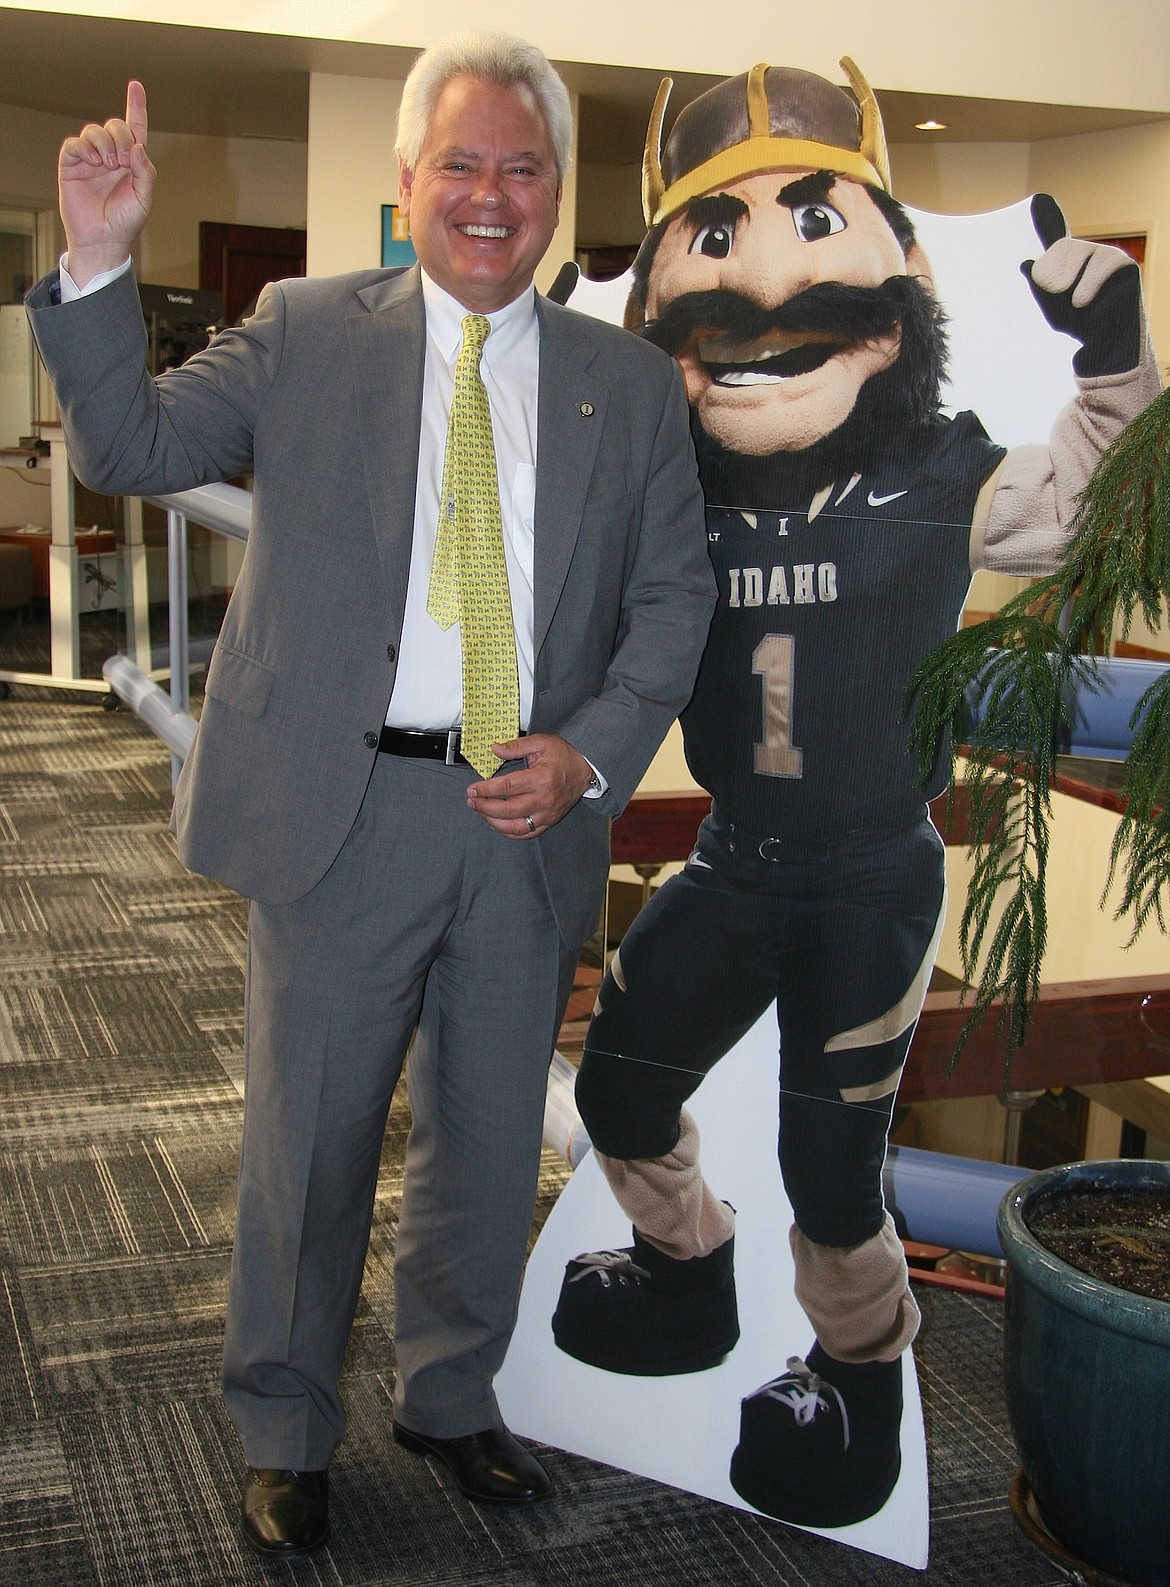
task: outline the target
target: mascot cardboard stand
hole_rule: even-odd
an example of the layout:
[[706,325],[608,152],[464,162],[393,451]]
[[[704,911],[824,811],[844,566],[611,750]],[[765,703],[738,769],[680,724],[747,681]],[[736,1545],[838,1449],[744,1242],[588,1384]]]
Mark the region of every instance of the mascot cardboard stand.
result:
[[577,1104],[632,1240],[572,1257],[552,1309],[554,1348],[610,1380],[666,1380],[676,1397],[735,1354],[741,1328],[733,1196],[700,1162],[699,1131],[686,1104],[726,1053],[766,1040],[773,1077],[779,1028],[779,1164],[792,1227],[772,1227],[772,1267],[788,1272],[806,1326],[786,1339],[780,1314],[764,1321],[767,1376],[739,1393],[738,1427],[719,1456],[738,1501],[789,1524],[837,1530],[858,1527],[885,1507],[902,1471],[904,1368],[919,1322],[901,1244],[883,1202],[881,1171],[899,1078],[933,965],[944,908],[943,846],[925,810],[949,776],[945,744],[927,781],[907,747],[906,687],[919,661],[955,631],[974,570],[1036,575],[1058,564],[1080,490],[1105,446],[1161,389],[1145,329],[1138,269],[1118,250],[1069,238],[1053,200],[1033,199],[1034,257],[1022,265],[1035,319],[1074,338],[1074,394],[1043,443],[1004,448],[971,411],[943,411],[947,321],[911,218],[892,196],[884,136],[874,94],[846,59],[851,92],[805,71],[760,65],[713,88],[683,110],[659,155],[667,82],[648,133],[643,196],[649,231],[636,260],[625,322],[679,360],[691,406],[719,599],[694,695],[682,719],[688,766],[714,800],[690,860],[638,916],[604,978],[577,1082]]

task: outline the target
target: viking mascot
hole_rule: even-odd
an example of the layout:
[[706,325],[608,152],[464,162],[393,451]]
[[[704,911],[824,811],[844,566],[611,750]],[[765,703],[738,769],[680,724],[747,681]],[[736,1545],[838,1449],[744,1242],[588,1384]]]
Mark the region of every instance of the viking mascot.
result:
[[1047,444],[1004,451],[971,412],[944,413],[945,327],[927,259],[895,198],[875,96],[849,61],[842,61],[852,92],[804,71],[760,65],[707,91],[680,113],[660,157],[666,82],[648,135],[643,197],[649,230],[637,259],[626,322],[680,361],[692,410],[719,600],[693,698],[682,720],[688,766],[714,799],[685,870],[662,886],[626,936],[603,981],[577,1084],[576,1099],[609,1185],[634,1227],[631,1247],[585,1254],[569,1265],[552,1326],[561,1350],[610,1372],[652,1375],[698,1372],[719,1362],[738,1340],[733,1211],[703,1179],[696,1128],[684,1105],[707,1073],[775,1001],[780,1033],[779,1163],[792,1212],[796,1294],[816,1337],[803,1360],[776,1340],[778,1376],[744,1399],[730,1482],[751,1506],[793,1524],[839,1528],[876,1513],[899,1474],[903,1356],[919,1327],[902,1247],[882,1198],[882,1166],[899,1077],[932,970],[944,905],[944,849],[925,806],[948,782],[949,745],[927,779],[907,746],[906,687],[920,661],[955,631],[974,570],[1033,576],[1053,569],[1065,548],[1079,492],[1106,445],[1161,389],[1145,329],[1138,268],[1116,249],[1070,238],[1053,200],[1033,201],[1039,257],[1022,265],[1041,314],[1073,339],[1078,395],[1060,414]]

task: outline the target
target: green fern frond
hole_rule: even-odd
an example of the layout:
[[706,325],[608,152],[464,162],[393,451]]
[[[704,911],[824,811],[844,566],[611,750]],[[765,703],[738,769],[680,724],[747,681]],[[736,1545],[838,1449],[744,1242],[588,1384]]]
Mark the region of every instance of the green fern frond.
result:
[[[1048,782],[1034,763],[1026,767],[1016,758],[1010,766],[990,762],[977,750],[966,781],[971,796],[970,833],[974,862],[958,930],[964,980],[974,983],[978,965],[982,964],[971,1007],[951,1063],[952,1069],[965,1043],[994,1001],[1003,1000],[997,1027],[1006,1037],[1005,1086],[1009,1079],[1012,1053],[1024,1040],[1031,1007],[1036,998],[1047,935],[1046,881],[1049,843],[1050,799]],[[1003,911],[992,929],[995,905],[1002,900]]]
[[1070,616],[1070,631],[1087,632],[1102,618],[1108,634],[1116,617],[1125,633],[1139,608],[1147,624],[1155,628],[1170,590],[1170,388],[1133,420],[1104,454],[1085,489],[1074,521],[1075,531],[1061,574],[1077,590]]
[[[1055,756],[1071,693],[1099,686],[1093,657],[1105,649],[1114,630],[1126,635],[1137,611],[1154,628],[1170,605],[1170,389],[1131,423],[1102,457],[1081,497],[1061,569],[1014,597],[993,618],[956,634],[924,660],[907,689],[911,747],[927,776],[947,731],[970,747],[966,777],[973,870],[959,932],[964,979],[973,984],[971,1009],[952,1062],[995,1001],[1003,999],[997,1028],[1006,1035],[1005,1086],[1013,1052],[1023,1043],[1039,984],[1047,933],[1046,880]],[[1133,913],[1135,937],[1152,919],[1165,931],[1170,911],[1170,673],[1148,692],[1137,709],[1124,791],[1128,807],[1115,837],[1105,891],[1120,880],[1118,915]],[[1003,909],[992,929],[996,903]]]
[[1132,912],[1134,921],[1130,942],[1136,938],[1152,918],[1165,933],[1170,909],[1170,668],[1141,696],[1130,723],[1134,730],[1122,791],[1126,807],[1112,843],[1109,871],[1102,897],[1103,904],[1120,869],[1123,876],[1121,899],[1115,911],[1115,919]]
[[[959,944],[965,981],[978,983],[953,1061],[994,1000],[1004,1000],[999,1023],[1007,1033],[1008,1057],[1021,1044],[1036,994],[1047,933],[1045,880],[1049,842],[1050,788],[1059,729],[1066,723],[1063,683],[1074,674],[1091,680],[1091,661],[1073,656],[1049,615],[1051,604],[1042,590],[1040,600],[1018,598],[982,628],[1012,639],[1012,647],[989,651],[969,638],[980,630],[964,630],[926,660],[912,688],[922,679],[937,701],[952,707],[952,724],[959,710],[958,697],[970,706],[970,719],[956,730],[968,741],[969,755],[965,786],[969,801],[968,827],[974,862],[959,929]],[[922,695],[916,695],[915,727],[921,730],[927,718]],[[927,767],[926,753],[931,741],[924,737],[917,744]],[[998,903],[1004,908],[994,928],[991,923]]]

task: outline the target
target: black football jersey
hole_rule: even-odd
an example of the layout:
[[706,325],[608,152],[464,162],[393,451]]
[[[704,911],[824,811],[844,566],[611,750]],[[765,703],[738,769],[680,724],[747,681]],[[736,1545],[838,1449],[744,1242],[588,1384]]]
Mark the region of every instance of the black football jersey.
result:
[[687,761],[696,780],[712,793],[723,814],[750,831],[822,848],[848,831],[904,825],[921,813],[922,802],[946,787],[946,745],[925,783],[917,758],[908,752],[904,691],[918,663],[956,629],[971,576],[969,561],[972,517],[980,488],[1005,455],[971,413],[940,417],[903,438],[864,472],[837,482],[822,496],[758,510],[708,504],[708,548],[718,584],[718,602],[691,704],[682,716]]

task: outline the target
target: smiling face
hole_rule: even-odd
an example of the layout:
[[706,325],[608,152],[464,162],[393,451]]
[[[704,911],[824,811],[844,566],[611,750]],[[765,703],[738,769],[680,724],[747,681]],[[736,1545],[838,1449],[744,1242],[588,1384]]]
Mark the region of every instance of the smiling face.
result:
[[835,431],[848,418],[866,381],[896,362],[901,348],[901,324],[877,292],[891,278],[918,275],[930,286],[928,265],[915,244],[906,253],[868,191],[859,183],[824,172],[783,171],[752,175],[694,200],[668,222],[650,266],[645,309],[648,335],[658,341],[654,323],[679,317],[679,329],[663,340],[682,365],[689,399],[707,433],[729,451],[758,456],[805,450]]
[[410,221],[411,239],[426,274],[472,312],[490,313],[514,300],[527,288],[556,228],[561,192],[553,148],[535,98],[526,86],[506,87],[466,75],[449,79],[435,101],[424,143],[414,171],[400,164],[400,208]]

